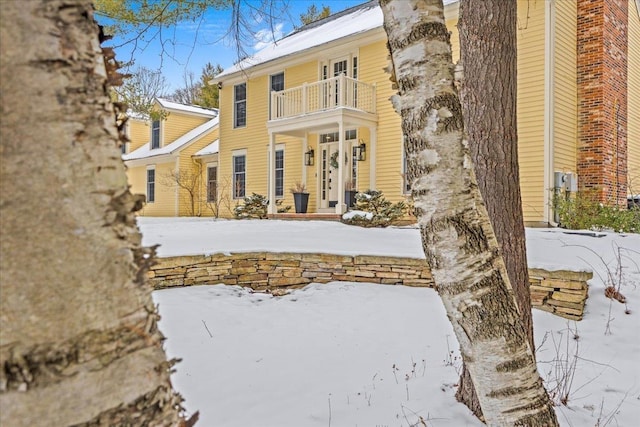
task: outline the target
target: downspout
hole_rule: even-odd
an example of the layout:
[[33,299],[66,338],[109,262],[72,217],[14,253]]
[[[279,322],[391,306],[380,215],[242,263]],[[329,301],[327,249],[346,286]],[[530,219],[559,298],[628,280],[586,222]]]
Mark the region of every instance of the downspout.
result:
[[553,226],[559,226],[553,219],[553,207],[552,198],[554,181],[553,177],[554,171],[554,109],[555,105],[554,88],[554,74],[555,34],[554,30],[555,24],[555,0],[550,0],[545,2],[545,41],[544,92],[544,168],[543,185],[544,199],[543,222]]

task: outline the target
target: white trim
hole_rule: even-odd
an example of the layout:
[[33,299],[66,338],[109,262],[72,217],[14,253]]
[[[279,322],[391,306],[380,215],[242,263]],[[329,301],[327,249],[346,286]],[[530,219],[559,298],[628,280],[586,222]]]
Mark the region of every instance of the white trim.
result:
[[[155,164],[153,165],[147,165],[146,169],[145,170],[145,199],[146,197],[145,203],[147,204],[151,203],[155,203],[156,187],[157,179],[156,170],[156,166]],[[149,180],[148,171],[153,169],[154,173],[154,189],[153,196],[154,194],[154,199],[153,201],[149,201]]]
[[[247,168],[248,160],[247,149],[238,149],[232,150],[232,154],[231,159],[232,163],[231,168],[232,172],[231,185],[232,185],[231,192],[231,200],[241,200],[246,196],[247,178],[248,166]],[[245,159],[244,178],[245,178],[244,183],[244,197],[235,197],[235,187],[234,189],[235,183],[235,157],[239,157],[244,155]]]
[[[244,81],[233,85],[233,101],[232,106],[233,110],[233,129],[243,129],[247,127],[248,117],[248,81]],[[243,101],[245,106],[244,119],[244,125],[237,125],[236,108],[238,102],[236,96],[236,87],[241,86],[239,85],[244,85],[245,89],[245,97]]]
[[545,49],[544,53],[545,57],[544,72],[544,151],[543,194],[543,222],[551,224],[553,219],[552,210],[551,189],[553,185],[554,161],[554,108],[555,104],[554,93],[554,75],[555,33],[554,29],[555,23],[555,0],[550,0],[545,2]]

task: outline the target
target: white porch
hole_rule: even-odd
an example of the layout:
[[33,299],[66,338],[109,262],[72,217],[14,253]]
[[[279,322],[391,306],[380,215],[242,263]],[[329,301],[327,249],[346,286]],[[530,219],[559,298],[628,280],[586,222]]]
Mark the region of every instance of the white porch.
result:
[[[368,187],[375,188],[375,156],[377,141],[377,123],[375,86],[341,75],[333,78],[277,92],[271,92],[271,102],[270,119],[267,123],[269,142],[268,197],[269,201],[268,213],[273,215],[277,213],[275,179],[275,151],[277,135],[292,136],[299,139],[305,152],[312,150],[316,152],[314,167],[303,166],[302,173],[298,180],[306,184],[309,190],[316,193],[316,212],[343,214],[347,209],[344,192],[348,170],[344,161],[338,161],[335,170],[338,180],[331,181],[326,178],[327,169],[326,148],[317,138],[310,141],[310,134],[337,134],[338,138],[331,141],[333,150],[341,155],[346,155],[354,140],[347,141],[344,134],[348,130],[367,128],[369,134],[366,141],[358,136],[357,145],[366,147],[366,156],[370,170]],[[338,195],[333,201],[336,206],[320,206],[320,197],[325,197],[328,186]],[[305,159],[304,155],[299,159],[304,166]],[[324,148],[325,159],[319,156]]]

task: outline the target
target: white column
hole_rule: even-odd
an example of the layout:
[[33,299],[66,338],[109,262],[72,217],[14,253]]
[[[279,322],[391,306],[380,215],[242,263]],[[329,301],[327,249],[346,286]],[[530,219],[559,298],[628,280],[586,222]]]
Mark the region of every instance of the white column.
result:
[[[372,189],[376,189],[376,158],[377,136],[377,127],[370,127],[370,141],[367,147],[366,151],[367,161],[369,161],[370,167],[370,180],[368,188]],[[365,190],[365,188],[361,188],[361,192]]]
[[305,135],[302,139],[302,148],[303,146],[302,153],[302,174],[301,181],[306,185],[308,190],[309,188],[307,181],[307,167],[305,164],[305,154],[308,150],[308,135],[305,131]]
[[341,120],[339,123],[339,137],[338,158],[337,156],[338,164],[338,201],[336,207],[336,213],[341,214],[345,212],[346,210],[344,195],[345,195],[344,188],[344,161],[345,157],[344,142],[344,134],[343,123]]
[[268,178],[268,202],[269,200],[268,209],[268,213],[273,214],[277,213],[275,192],[275,134],[269,131],[269,147]]

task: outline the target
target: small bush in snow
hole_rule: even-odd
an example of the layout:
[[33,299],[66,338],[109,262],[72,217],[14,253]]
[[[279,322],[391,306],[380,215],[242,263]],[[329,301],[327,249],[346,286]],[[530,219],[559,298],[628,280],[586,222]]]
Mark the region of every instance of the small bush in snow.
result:
[[244,198],[244,204],[237,204],[234,209],[234,214],[237,219],[247,219],[252,218],[263,219],[267,218],[267,213],[268,201],[265,196],[254,193],[253,194]]
[[[250,218],[263,219],[267,218],[268,201],[265,196],[254,193],[252,195],[244,198],[244,205],[237,204],[234,209],[234,214],[237,219],[248,219]],[[278,213],[287,213],[291,208],[291,206],[282,206],[283,199],[277,199],[276,204]]]
[[392,203],[386,199],[381,191],[373,190],[368,190],[357,194],[354,209],[343,216],[343,222],[347,224],[356,225],[364,227],[386,227],[390,225],[395,221],[403,217],[407,209],[407,204],[403,201]]

